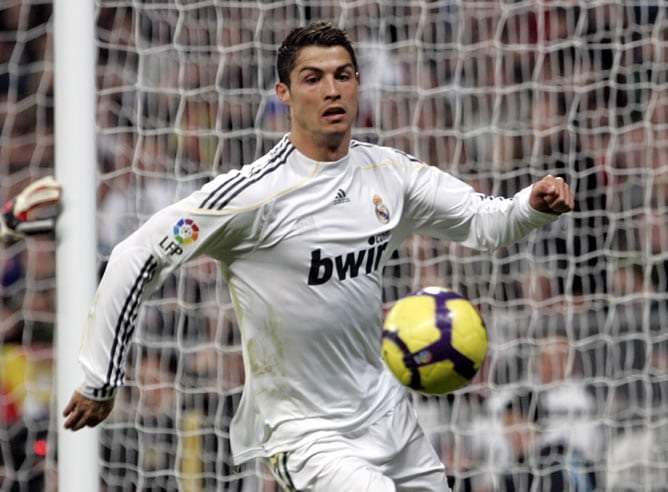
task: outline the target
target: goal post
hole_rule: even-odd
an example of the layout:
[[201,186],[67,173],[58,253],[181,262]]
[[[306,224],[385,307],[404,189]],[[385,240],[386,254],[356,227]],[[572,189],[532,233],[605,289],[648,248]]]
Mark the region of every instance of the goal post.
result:
[[89,492],[99,490],[98,429],[85,428],[75,433],[64,429],[62,411],[81,380],[81,368],[77,360],[89,306],[96,288],[97,230],[95,223],[97,158],[96,147],[96,88],[95,75],[96,57],[94,4],[89,0],[54,1],[53,21],[55,97],[55,176],[62,186],[62,212],[57,223],[56,239],[57,243],[56,260],[57,280],[56,285],[57,311],[55,339],[56,403],[55,407],[57,427],[57,474],[58,490],[77,492]]

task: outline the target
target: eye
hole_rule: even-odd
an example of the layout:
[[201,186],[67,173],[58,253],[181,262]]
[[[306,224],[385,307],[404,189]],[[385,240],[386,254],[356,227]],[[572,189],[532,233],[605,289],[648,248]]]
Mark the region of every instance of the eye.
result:
[[318,82],[320,78],[314,75],[310,75],[312,76],[307,76],[304,80],[305,83],[308,84],[314,84]]
[[347,69],[342,70],[338,73],[336,75],[337,80],[339,80],[343,82],[350,80],[355,76],[353,71],[349,68],[345,68]]

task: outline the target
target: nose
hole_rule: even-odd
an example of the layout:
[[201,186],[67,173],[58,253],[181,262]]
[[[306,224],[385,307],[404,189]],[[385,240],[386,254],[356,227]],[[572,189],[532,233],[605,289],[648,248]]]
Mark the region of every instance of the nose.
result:
[[329,100],[336,100],[341,97],[339,92],[338,85],[336,80],[333,76],[329,76],[325,78],[325,83],[324,87],[325,93],[325,98]]

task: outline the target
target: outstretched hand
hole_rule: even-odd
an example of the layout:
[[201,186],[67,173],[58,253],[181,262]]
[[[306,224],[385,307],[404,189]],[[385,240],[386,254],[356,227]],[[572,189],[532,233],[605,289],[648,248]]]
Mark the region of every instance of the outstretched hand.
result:
[[64,424],[64,428],[76,431],[86,426],[93,427],[97,425],[105,419],[110,413],[114,404],[114,399],[99,401],[87,398],[75,391],[63,411],[63,416],[67,418]]
[[548,175],[533,185],[529,201],[531,207],[540,212],[549,213],[558,215],[573,210],[574,204],[574,200],[573,193],[569,185],[561,178]]

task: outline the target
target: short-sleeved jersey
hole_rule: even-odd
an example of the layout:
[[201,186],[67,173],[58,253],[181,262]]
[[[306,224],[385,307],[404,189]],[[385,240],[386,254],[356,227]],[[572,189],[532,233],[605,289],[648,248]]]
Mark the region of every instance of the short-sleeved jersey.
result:
[[537,212],[528,205],[529,188],[509,199],[485,197],[460,180],[395,149],[352,141],[347,156],[335,162],[317,162],[301,154],[286,135],[267,155],[239,170],[220,175],[186,198],[158,212],[114,249],[93,303],[81,355],[85,379],[80,391],[86,396],[98,399],[109,398],[124,381],[124,360],[140,304],[176,267],[201,254],[219,260],[227,280],[241,331],[245,373],[244,392],[230,431],[235,462],[288,450],[317,437],[319,432],[351,431],[372,423],[407,395],[383,364],[380,352],[382,322],[381,271],[392,252],[412,233],[427,234],[480,249],[493,249],[521,238],[533,229],[551,222],[556,216]]

